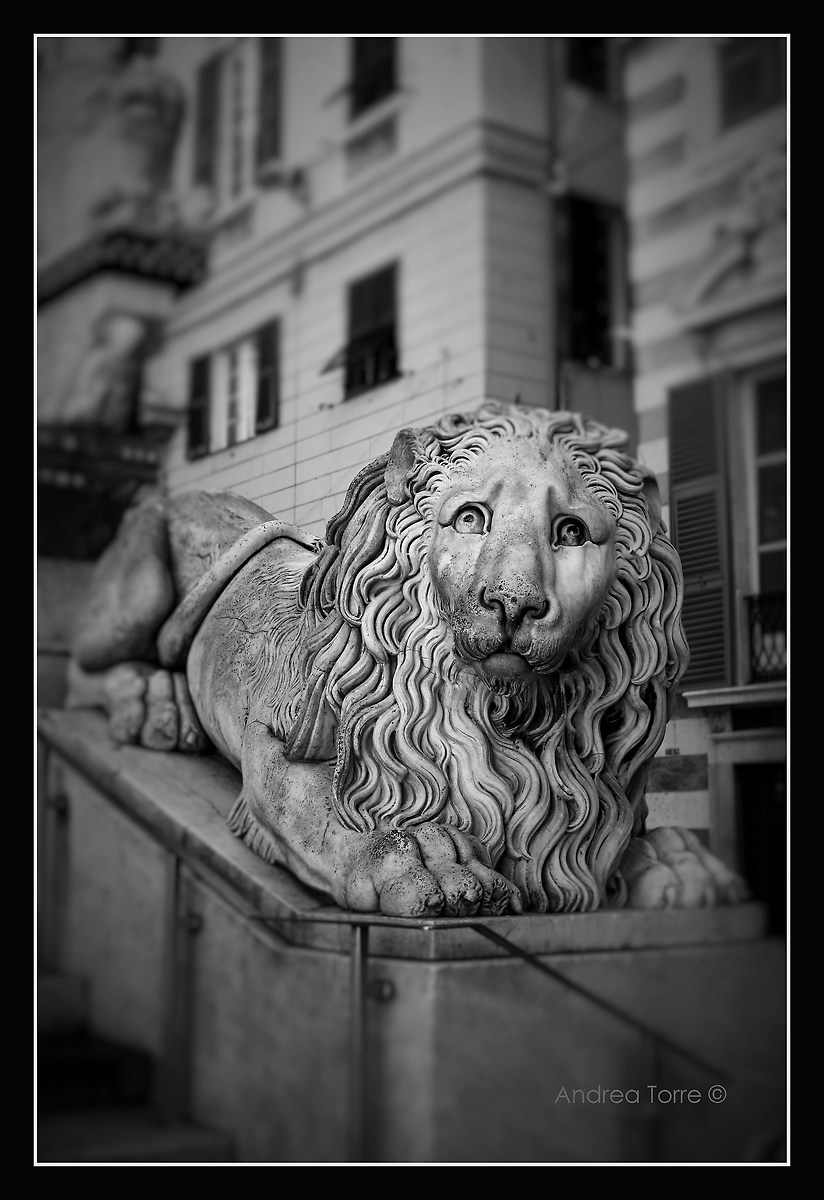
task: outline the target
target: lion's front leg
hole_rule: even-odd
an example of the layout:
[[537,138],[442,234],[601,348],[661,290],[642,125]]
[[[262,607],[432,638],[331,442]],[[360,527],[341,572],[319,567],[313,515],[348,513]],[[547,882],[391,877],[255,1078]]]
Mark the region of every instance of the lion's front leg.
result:
[[481,843],[451,826],[430,822],[403,829],[389,829],[363,835],[346,882],[346,907],[400,916],[448,915],[453,916],[500,915],[509,909],[520,913],[522,906],[519,890],[491,867],[488,853]]
[[404,829],[386,828],[364,833],[344,828],[331,805],[334,763],[291,762],[284,757],[283,745],[262,722],[251,722],[245,733],[242,758],[243,790],[230,819],[231,828],[265,858],[288,867],[301,881],[328,894],[344,909],[403,917],[497,915],[507,910],[522,911],[519,889],[491,868],[488,854],[478,841],[451,827],[429,823]]
[[633,908],[689,908],[742,903],[749,897],[749,891],[744,881],[707,850],[692,832],[680,827],[661,827],[631,841],[621,863],[621,873],[627,886],[627,906]]

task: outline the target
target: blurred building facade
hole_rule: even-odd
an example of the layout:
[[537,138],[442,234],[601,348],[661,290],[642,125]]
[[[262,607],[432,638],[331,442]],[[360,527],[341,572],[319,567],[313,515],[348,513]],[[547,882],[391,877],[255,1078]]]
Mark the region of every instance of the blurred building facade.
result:
[[634,398],[641,455],[662,482],[668,522],[683,565],[685,581],[684,622],[692,657],[681,686],[682,704],[664,744],[695,772],[692,784],[680,798],[711,831],[713,844],[725,860],[737,863],[758,893],[769,901],[777,924],[783,919],[786,746],[787,394],[786,44],[783,38],[667,38],[633,40],[625,57],[632,325],[635,354]]
[[[786,538],[780,507],[786,336],[784,325],[784,39],[524,37],[192,37],[39,39],[39,414],[41,486],[64,513],[66,495],[115,494],[100,472],[110,460],[127,478],[99,532],[103,541],[120,508],[142,486],[231,489],[319,535],[359,469],[389,448],[394,432],[491,397],[582,411],[629,430],[639,455],[657,472],[687,575],[686,621],[694,656],[681,703],[649,781],[652,822],[685,824],[704,832],[732,862],[742,858],[742,796],[760,744],[779,752],[784,666],[780,605]],[[72,552],[53,519],[39,549],[56,571],[64,558],[90,559],[90,541]],[[756,842],[774,828],[775,813],[762,798]]]

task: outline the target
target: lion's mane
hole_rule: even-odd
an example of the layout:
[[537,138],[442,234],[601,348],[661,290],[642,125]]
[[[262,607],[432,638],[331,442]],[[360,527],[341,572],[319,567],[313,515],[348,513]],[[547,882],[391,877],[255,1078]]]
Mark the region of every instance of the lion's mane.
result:
[[[644,491],[644,472],[627,453],[627,435],[580,416],[488,402],[476,414],[448,416],[416,435],[415,461],[404,499],[389,498],[385,477],[388,455],[376,460],[355,477],[340,511],[328,524],[325,546],[296,586],[298,619],[284,622],[284,611],[271,613],[274,636],[255,674],[272,714],[272,728],[293,759],[335,759],[333,806],[345,827],[364,832],[387,826],[407,827],[437,819],[481,837],[497,869],[518,884],[531,911],[581,912],[625,901],[619,862],[631,836],[644,830],[647,769],[664,736],[670,692],[686,668],[687,652],[681,624],[680,562],[662,524],[653,532]],[[454,467],[480,454],[497,439],[527,436],[558,444],[572,457],[588,486],[617,518],[616,576],[601,609],[559,671],[516,687],[487,687],[457,661],[426,561],[436,497]]]

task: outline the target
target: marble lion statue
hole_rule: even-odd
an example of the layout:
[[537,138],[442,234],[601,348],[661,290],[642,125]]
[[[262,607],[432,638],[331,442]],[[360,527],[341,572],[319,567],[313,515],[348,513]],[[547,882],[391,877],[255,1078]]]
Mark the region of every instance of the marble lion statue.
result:
[[431,427],[398,432],[390,451],[359,472],[321,541],[234,494],[200,491],[145,502],[131,512],[100,562],[73,649],[68,704],[105,707],[113,739],[160,750],[219,751],[240,770],[243,786],[229,818],[232,830],[263,858],[284,867],[346,909],[407,917],[497,915],[506,912],[586,912],[602,907],[686,907],[739,902],[746,886],[685,829],[646,830],[646,773],[664,735],[669,701],[689,659],[681,623],[682,578],[678,556],[662,523],[656,481],[627,453],[627,435],[576,414],[488,402],[473,414],[445,416]]

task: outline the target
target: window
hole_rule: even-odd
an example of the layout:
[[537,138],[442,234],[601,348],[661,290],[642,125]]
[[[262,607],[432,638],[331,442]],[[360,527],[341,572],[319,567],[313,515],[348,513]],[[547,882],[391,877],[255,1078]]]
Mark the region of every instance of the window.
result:
[[786,376],[783,372],[756,378],[752,384],[754,487],[754,510],[753,532],[755,541],[753,585],[747,598],[750,639],[750,667],[753,680],[765,680],[783,676],[786,671],[786,579],[787,557],[786,534]]
[[673,539],[680,555],[684,576],[683,620],[691,657],[683,682],[685,689],[748,684],[786,676],[786,373],[783,364],[749,375],[708,378],[671,390],[669,398],[670,508]]
[[187,442],[187,456],[191,459],[203,456],[209,451],[209,402],[211,377],[210,370],[210,360],[206,355],[190,362],[189,385],[189,400]]
[[618,209],[579,195],[570,195],[556,203],[559,286],[559,309],[561,316],[559,335],[561,359],[596,369],[603,368],[624,369],[628,367],[628,342],[620,334],[626,323],[626,273],[623,219]]
[[260,168],[280,157],[282,136],[282,38],[262,37],[242,40],[200,65],[196,83],[193,179],[196,185],[209,187],[218,208],[249,194],[255,185]]
[[155,58],[159,52],[160,44],[160,37],[127,37],[122,39],[118,54],[119,60],[124,63],[136,58]]
[[350,284],[348,292],[348,339],[346,345],[330,359],[322,369],[321,374],[342,368],[345,372],[344,381],[344,399],[348,399],[400,376],[396,326],[396,292],[397,270],[395,263]]
[[394,92],[396,88],[396,38],[362,37],[352,39],[352,53],[351,106],[350,115],[352,119]]
[[786,584],[786,380],[783,374],[755,380],[754,395],[757,531],[757,589],[760,594],[784,593]]
[[605,38],[587,37],[572,37],[567,39],[567,75],[571,81],[602,95],[608,96],[610,92],[610,69],[609,40]]
[[194,149],[194,184],[214,188],[216,183],[220,92],[220,72],[221,60],[218,56],[201,65],[198,71],[196,87],[196,107]]
[[734,126],[784,102],[786,93],[786,49],[784,39],[770,38],[736,39],[720,48],[721,116],[724,127]]
[[260,65],[258,95],[258,123],[256,157],[258,167],[281,157],[282,126],[282,39],[275,37],[260,38]]
[[187,456],[191,459],[234,445],[277,426],[279,417],[279,321],[271,321],[252,334],[212,354],[195,359],[190,365]]
[[349,398],[397,377],[399,373],[396,334],[396,267],[391,265],[350,285],[348,301],[348,337],[345,368],[345,397]]

